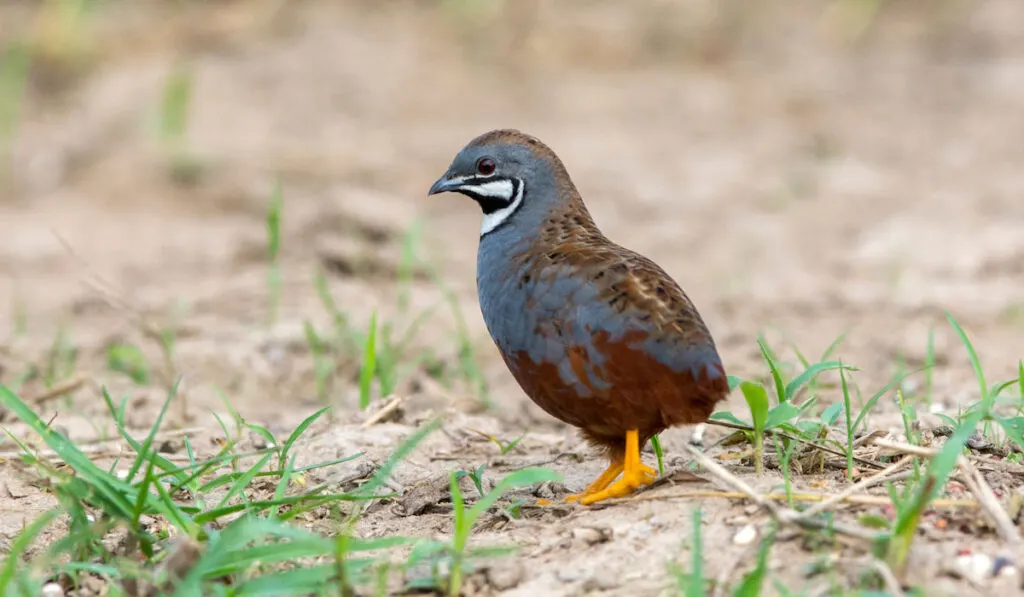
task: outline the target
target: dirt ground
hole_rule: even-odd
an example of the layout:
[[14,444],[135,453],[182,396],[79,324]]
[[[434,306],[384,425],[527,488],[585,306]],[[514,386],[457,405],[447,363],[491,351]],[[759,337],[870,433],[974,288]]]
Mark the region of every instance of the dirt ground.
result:
[[[948,413],[977,399],[977,386],[964,351],[944,318],[948,309],[970,333],[991,382],[1012,378],[1024,350],[1024,28],[1024,4],[1011,0],[886,3],[873,18],[860,2],[772,1],[749,10],[713,2],[494,2],[104,2],[86,20],[79,47],[59,46],[60,27],[29,1],[0,6],[0,43],[27,36],[41,47],[10,148],[10,168],[0,202],[0,379],[8,384],[31,363],[44,363],[61,333],[76,356],[69,376],[89,379],[78,391],[36,405],[82,444],[106,437],[111,428],[98,387],[129,398],[128,419],[137,430],[149,426],[167,388],[158,381],[141,387],[106,369],[106,347],[116,341],[136,342],[159,364],[157,344],[144,337],[134,312],[177,331],[173,368],[184,376],[182,395],[166,427],[190,427],[194,443],[214,452],[223,394],[246,419],[285,433],[319,407],[302,321],[329,325],[312,280],[317,267],[326,267],[335,299],[356,325],[364,329],[374,308],[400,328],[412,317],[396,311],[397,269],[407,229],[422,221],[421,260],[435,264],[458,298],[495,406],[479,409],[466,383],[445,389],[417,370],[400,383],[403,417],[364,429],[354,378],[344,379],[329,396],[336,409],[301,449],[300,465],[366,450],[367,455],[322,474],[320,480],[342,478],[384,458],[420,422],[441,413],[446,425],[395,472],[395,484],[407,492],[451,470],[489,463],[489,475],[543,461],[564,475],[566,489],[579,490],[604,467],[573,433],[531,405],[502,365],[479,316],[474,277],[480,211],[462,196],[426,197],[426,190],[464,143],[486,129],[515,127],[546,140],[564,160],[606,235],[657,260],[690,294],[712,329],[730,374],[748,378],[765,375],[756,339],[760,332],[789,359],[788,340],[814,358],[843,333],[849,334],[837,356],[862,370],[854,378],[866,396],[885,385],[899,367],[922,365],[930,326],[936,329],[935,402]],[[688,563],[692,500],[663,499],[595,508],[558,508],[488,525],[473,539],[483,544],[518,542],[524,550],[473,581],[487,595],[655,595],[673,586],[668,562]],[[195,69],[186,145],[204,168],[192,183],[171,176],[155,132],[164,87],[173,68],[184,61]],[[734,544],[733,536],[747,523],[764,530],[765,517],[744,503],[704,500],[707,574],[733,583],[754,564],[753,547]],[[946,572],[954,553],[965,544],[995,556],[999,545],[994,533],[964,535],[953,527],[928,531],[909,580],[943,595],[986,592]],[[449,534],[451,512],[400,501],[374,509],[360,525],[366,536]],[[283,181],[282,296],[278,322],[267,326],[266,214],[276,175]],[[769,561],[775,578],[817,596],[836,578],[807,572],[818,556],[794,538],[776,544]],[[0,530],[9,537],[46,502],[5,466]],[[414,340],[451,368],[457,359],[455,320],[442,306]],[[683,470],[688,428],[665,434],[670,470]],[[437,284],[418,278],[411,293],[415,312],[443,300]],[[901,437],[902,425],[890,398],[871,424]],[[761,491],[779,487],[780,475],[730,466]],[[508,439],[530,432],[506,457],[470,428]],[[817,492],[831,487],[832,477],[802,476],[796,487]],[[737,391],[723,410],[747,412]],[[41,381],[20,388],[25,398],[43,393]],[[721,488],[708,479],[684,484],[685,489]],[[708,446],[727,432],[711,427],[704,437]],[[114,290],[96,291],[96,276]]]

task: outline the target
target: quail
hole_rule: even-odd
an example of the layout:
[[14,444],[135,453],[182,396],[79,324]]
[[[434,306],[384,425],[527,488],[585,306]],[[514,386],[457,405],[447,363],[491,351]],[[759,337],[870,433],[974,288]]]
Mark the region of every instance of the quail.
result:
[[514,129],[488,131],[472,140],[457,153],[446,173],[429,188],[428,195],[455,191],[475,201],[483,212],[477,256],[477,289],[484,322],[509,371],[527,396],[550,415],[580,429],[582,437],[605,453],[610,466],[582,492],[565,498],[585,505],[629,494],[655,480],[655,470],[641,462],[641,450],[652,437],[670,427],[704,422],[729,392],[727,377],[712,336],[692,302],[676,282],[653,261],[606,238],[595,223],[560,158],[542,141]]

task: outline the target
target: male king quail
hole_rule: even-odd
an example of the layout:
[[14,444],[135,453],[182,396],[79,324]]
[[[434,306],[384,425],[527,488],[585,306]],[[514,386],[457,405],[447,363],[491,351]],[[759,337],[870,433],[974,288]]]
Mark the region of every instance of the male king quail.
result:
[[611,465],[581,493],[566,498],[586,504],[626,495],[654,480],[655,471],[641,462],[640,451],[650,438],[669,427],[704,422],[729,391],[726,374],[711,335],[691,301],[674,281],[654,262],[607,239],[597,227],[560,159],[540,140],[515,130],[494,130],[471,140],[455,157],[447,172],[429,188],[428,195],[452,191],[476,200],[483,212],[477,263],[478,295],[484,321],[510,372],[527,395],[550,415],[581,429],[583,437],[606,452]]

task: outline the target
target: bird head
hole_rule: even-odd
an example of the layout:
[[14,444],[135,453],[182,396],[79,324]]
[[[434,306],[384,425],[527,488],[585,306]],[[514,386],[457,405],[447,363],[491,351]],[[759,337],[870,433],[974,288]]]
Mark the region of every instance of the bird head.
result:
[[481,237],[512,221],[517,214],[528,213],[543,215],[565,198],[576,196],[576,192],[562,164],[552,150],[535,138],[515,130],[506,129],[490,131],[472,140],[456,155],[447,171],[429,189],[428,196],[446,192],[457,192],[469,197],[478,203],[483,213]]

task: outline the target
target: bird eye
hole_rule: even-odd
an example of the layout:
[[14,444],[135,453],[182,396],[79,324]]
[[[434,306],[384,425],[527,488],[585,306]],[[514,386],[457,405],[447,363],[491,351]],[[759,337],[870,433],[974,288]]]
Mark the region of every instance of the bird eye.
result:
[[489,175],[494,173],[496,165],[493,159],[485,157],[478,160],[476,167],[478,172],[483,175]]

